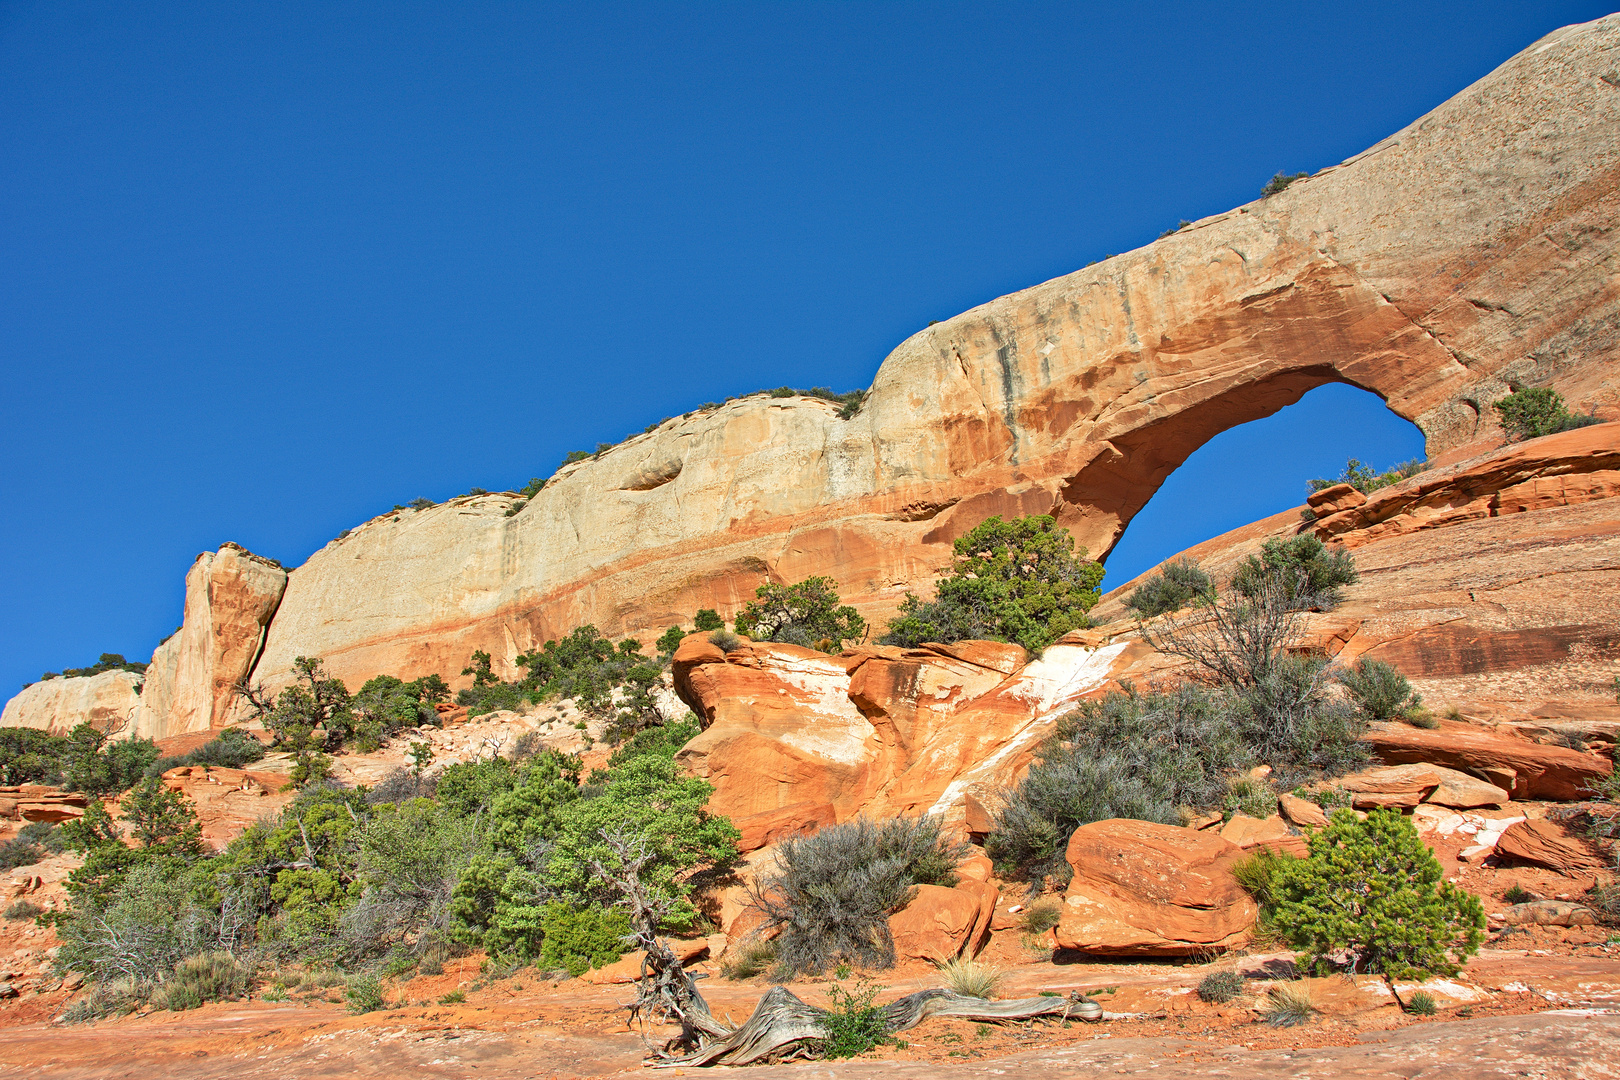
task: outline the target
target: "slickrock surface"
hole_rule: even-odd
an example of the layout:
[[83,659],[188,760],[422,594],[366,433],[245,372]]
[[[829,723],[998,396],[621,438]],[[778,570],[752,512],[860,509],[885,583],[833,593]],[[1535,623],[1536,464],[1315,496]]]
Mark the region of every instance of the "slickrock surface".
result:
[[[886,618],[907,589],[923,590],[949,558],[948,542],[990,514],[1054,513],[1093,554],[1104,553],[1169,472],[1215,433],[1270,413],[1323,382],[1344,381],[1375,391],[1427,433],[1430,454],[1453,461],[1501,441],[1490,406],[1514,381],[1556,387],[1575,408],[1615,416],[1618,292],[1613,288],[1620,198],[1620,95],[1606,78],[1620,66],[1620,15],[1549,35],[1401,132],[1273,197],[1204,220],[1153,244],[979,307],[913,335],[882,364],[865,405],[847,421],[822,400],[752,398],[670,421],[562,472],[514,517],[510,494],[461,498],[428,510],[384,514],[330,544],[291,574],[256,674],[274,687],[298,655],[319,655],[352,686],[383,671],[405,677],[459,671],[473,649],[487,649],[507,674],[516,655],[581,624],[647,637],[707,606],[732,614],[760,583],[829,573],[870,619]],[[163,733],[220,717],[216,692],[252,633],[210,661],[191,644],[158,666],[174,673]],[[1558,493],[1526,488],[1524,503],[1571,498],[1563,480]]]

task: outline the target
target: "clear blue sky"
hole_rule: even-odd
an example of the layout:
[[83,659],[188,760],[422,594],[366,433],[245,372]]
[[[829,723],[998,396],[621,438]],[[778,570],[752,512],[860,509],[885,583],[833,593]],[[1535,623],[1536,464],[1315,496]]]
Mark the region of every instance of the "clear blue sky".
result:
[[[141,659],[180,621],[183,575],[196,553],[231,540],[295,566],[335,534],[400,501],[515,486],[552,470],[567,451],[613,440],[707,400],[777,385],[864,387],[892,347],[928,322],[1151,241],[1163,228],[1250,200],[1274,171],[1316,170],[1359,151],[1423,113],[1551,29],[1606,13],[1589,3],[1133,4],[706,4],[116,3],[0,2],[0,354],[6,375],[0,426],[0,699],[24,681],[114,650]],[[1357,413],[1324,390],[1276,419],[1282,435],[1229,434],[1189,464],[1221,482],[1172,480],[1111,562],[1112,583],[1192,542],[1299,501],[1307,475],[1336,470],[1351,452],[1382,465],[1418,451],[1416,432],[1371,402]]]

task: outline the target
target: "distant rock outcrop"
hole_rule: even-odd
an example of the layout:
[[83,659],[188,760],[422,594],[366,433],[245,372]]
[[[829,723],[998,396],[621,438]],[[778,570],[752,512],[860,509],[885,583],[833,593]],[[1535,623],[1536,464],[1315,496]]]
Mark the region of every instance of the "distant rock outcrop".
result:
[[110,670],[93,676],[68,678],[60,677],[33,683],[7,702],[0,716],[0,726],[33,728],[63,736],[80,723],[88,721],[101,730],[132,730],[132,720],[141,703],[142,675],[125,670]]

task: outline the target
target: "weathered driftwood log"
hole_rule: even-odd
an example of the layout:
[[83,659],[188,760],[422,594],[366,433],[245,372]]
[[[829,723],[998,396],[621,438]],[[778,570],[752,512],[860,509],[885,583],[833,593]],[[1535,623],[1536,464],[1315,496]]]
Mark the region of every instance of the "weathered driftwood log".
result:
[[[828,1011],[808,1004],[780,985],[767,991],[746,1023],[719,1038],[699,1036],[700,1048],[689,1054],[649,1063],[657,1067],[748,1064],[807,1041],[827,1039],[828,1034],[822,1022]],[[1049,997],[996,1001],[960,995],[941,989],[930,989],[902,997],[884,1007],[885,1029],[890,1035],[913,1028],[928,1016],[947,1016],[994,1022],[1018,1021],[1044,1017],[1101,1020],[1103,1012],[1097,1003],[1076,994],[1069,998]]]

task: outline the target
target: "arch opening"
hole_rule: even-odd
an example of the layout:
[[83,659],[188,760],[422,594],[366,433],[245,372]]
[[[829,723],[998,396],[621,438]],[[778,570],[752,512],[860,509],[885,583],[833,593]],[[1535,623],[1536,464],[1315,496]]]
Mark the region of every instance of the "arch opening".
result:
[[1125,519],[1124,529],[1104,559],[1108,572],[1104,590],[1115,588],[1174,555],[1210,538],[1303,504],[1312,477],[1337,477],[1352,457],[1380,470],[1424,454],[1424,434],[1415,424],[1393,412],[1377,394],[1337,380],[1305,391],[1297,400],[1264,417],[1229,427],[1204,440],[1191,454],[1169,468],[1151,496]]

